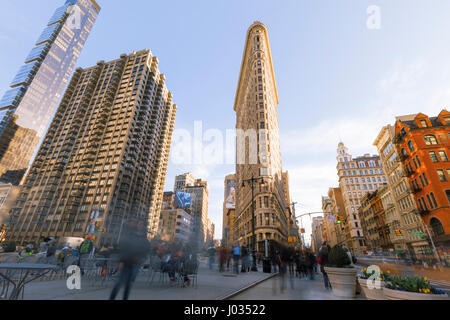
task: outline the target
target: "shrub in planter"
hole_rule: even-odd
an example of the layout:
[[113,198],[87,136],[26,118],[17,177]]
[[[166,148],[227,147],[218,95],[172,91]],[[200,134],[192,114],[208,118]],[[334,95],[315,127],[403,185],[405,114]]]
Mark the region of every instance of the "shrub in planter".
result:
[[347,253],[343,248],[339,246],[334,246],[330,251],[328,255],[328,263],[324,266],[325,271],[329,278],[331,284],[332,290],[335,295],[340,297],[351,298],[355,296],[356,284],[356,276],[357,272],[355,268],[351,266],[351,261]]
[[334,246],[330,251],[328,255],[328,260],[327,267],[340,268],[351,268],[351,262],[349,257],[344,249],[340,246]]
[[394,276],[389,279],[389,281],[385,284],[385,288],[383,290],[387,298],[391,300],[425,300],[448,299],[448,295],[441,290],[437,289],[430,284],[429,280],[425,276],[425,278],[414,276]]

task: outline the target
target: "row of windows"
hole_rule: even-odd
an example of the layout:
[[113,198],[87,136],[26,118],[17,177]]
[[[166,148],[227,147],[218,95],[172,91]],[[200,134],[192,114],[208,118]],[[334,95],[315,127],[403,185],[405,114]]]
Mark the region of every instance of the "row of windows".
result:
[[427,194],[426,197],[429,207],[428,207],[424,197],[418,199],[419,203],[419,206],[421,210],[425,210],[437,208],[438,206],[437,202],[433,193],[432,191],[431,193]]
[[[374,183],[378,181],[379,182],[381,183],[382,181],[381,177],[376,177],[378,178],[372,177],[373,178],[368,177],[366,181],[366,178],[361,178],[361,183],[366,183],[367,180],[367,183],[374,182]],[[345,179],[345,182],[348,183],[348,182],[353,183],[359,183],[360,180],[357,178],[354,179],[352,178],[348,179]],[[386,178],[384,176],[383,178],[383,182],[386,182]]]
[[[380,170],[376,169],[374,170],[361,170],[359,171],[359,175],[369,175],[378,174],[384,174],[384,172],[381,168]],[[357,171],[343,171],[342,174],[344,176],[354,176],[358,175]]]

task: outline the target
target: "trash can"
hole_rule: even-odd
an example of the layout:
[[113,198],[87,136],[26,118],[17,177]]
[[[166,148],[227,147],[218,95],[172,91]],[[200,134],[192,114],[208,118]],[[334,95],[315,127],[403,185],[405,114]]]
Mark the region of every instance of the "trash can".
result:
[[269,258],[264,258],[263,261],[263,272],[266,273],[271,273],[271,263]]

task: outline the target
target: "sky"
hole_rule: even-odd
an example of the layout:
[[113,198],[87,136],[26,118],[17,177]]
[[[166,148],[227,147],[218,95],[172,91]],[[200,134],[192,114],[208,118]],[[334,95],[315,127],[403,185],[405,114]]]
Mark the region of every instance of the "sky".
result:
[[[446,108],[450,99],[450,2],[446,0],[339,0],[221,0],[176,0],[153,1],[143,0],[97,0],[102,9],[77,63],[77,67],[90,67],[100,60],[108,61],[135,50],[150,49],[159,60],[159,70],[166,75],[166,83],[178,107],[175,130],[185,129],[193,134],[195,121],[201,121],[203,130],[218,129],[225,135],[226,129],[234,129],[236,119],[233,108],[247,29],[256,20],[267,25],[280,101],[278,108],[283,170],[289,170],[291,199],[297,202],[296,215],[321,210],[321,195],[326,195],[329,187],[337,187],[336,151],[339,141],[343,141],[353,156],[377,153],[373,143],[383,125],[395,123],[395,116],[421,112],[433,117]],[[63,4],[65,0],[0,0],[0,90],[3,94],[56,8]],[[222,209],[224,194],[224,176],[234,172],[234,164],[176,163],[170,156],[165,191],[172,191],[175,175],[188,172],[209,182],[209,216],[215,224],[215,238],[220,239],[222,235]],[[374,4],[379,8],[380,29],[368,29],[367,22],[374,14],[367,9]],[[309,236],[311,220],[307,216],[301,221]]]

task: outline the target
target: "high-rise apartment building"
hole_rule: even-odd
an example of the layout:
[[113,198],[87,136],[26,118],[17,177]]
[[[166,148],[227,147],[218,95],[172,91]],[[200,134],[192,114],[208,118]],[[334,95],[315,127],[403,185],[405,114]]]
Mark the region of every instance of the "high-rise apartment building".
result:
[[378,189],[381,185],[386,183],[386,177],[379,156],[367,154],[363,156],[353,158],[348,152],[348,148],[340,141],[337,151],[337,168],[339,180],[339,185],[342,192],[347,218],[345,222],[346,233],[349,235],[346,240],[348,248],[355,254],[361,254],[362,248],[365,244],[364,236],[360,220],[358,216],[358,210],[361,204],[359,199],[368,192],[372,192]]
[[434,253],[434,257],[450,261],[448,250],[450,246],[450,173],[449,157],[450,139],[450,112],[443,110],[434,118],[421,113],[417,114],[413,119],[407,120],[398,119],[395,124],[395,144],[414,195],[415,201],[427,232],[426,236],[432,236],[436,246],[440,249],[442,254]]
[[208,183],[200,179],[195,179],[191,173],[186,173],[175,177],[174,192],[185,192],[191,194],[191,213],[193,218],[192,225],[192,239],[194,247],[197,249],[201,248],[207,242],[208,228],[208,214],[209,192]]
[[[253,245],[253,235],[256,235],[256,250],[263,252],[264,248],[263,241],[267,239],[288,245],[289,220],[286,214],[287,206],[284,187],[279,134],[279,124],[277,110],[279,101],[267,28],[261,22],[256,22],[248,29],[236,95],[234,109],[236,113],[237,144],[236,161],[236,199],[236,217],[233,233],[234,241],[249,245]],[[254,183],[253,189],[246,180],[253,178],[264,178],[264,184]],[[252,203],[254,203],[254,219],[252,213]],[[244,184],[246,188],[240,188]]]
[[[422,238],[420,234],[426,234],[416,203],[404,169],[402,165],[400,157],[394,142],[395,140],[395,127],[388,125],[382,128],[374,143],[378,150],[387,179],[387,189],[381,195],[386,215],[386,221],[389,226],[391,240],[397,252],[408,252],[410,256],[414,256],[419,257],[431,249],[427,241]],[[414,119],[416,115],[396,117],[397,120],[405,121],[409,121]]]
[[56,10],[20,69],[10,85],[10,89],[6,92],[0,102],[0,176],[9,171],[20,172],[20,176],[11,180],[6,176],[1,180],[16,184],[20,181],[28,166],[56,108],[61,96],[100,10],[99,5],[93,0],[67,0],[65,4]]
[[[94,235],[98,245],[111,245],[119,240],[124,224],[130,217],[141,220],[150,228],[156,219],[158,224],[171,139],[177,107],[172,103],[172,95],[166,88],[164,75],[158,71],[158,59],[148,50],[142,50],[109,62],[99,61],[97,65],[86,69],[77,69],[71,80],[40,148],[26,178],[15,207],[11,212],[11,237],[19,243],[37,243],[40,236],[65,237],[84,237],[88,234]],[[157,211],[158,219],[152,216]]]
[[196,179],[194,177],[191,173],[184,173],[186,174],[179,175],[175,177],[174,192],[180,191],[184,191],[184,189],[186,186],[190,186],[194,185]]

